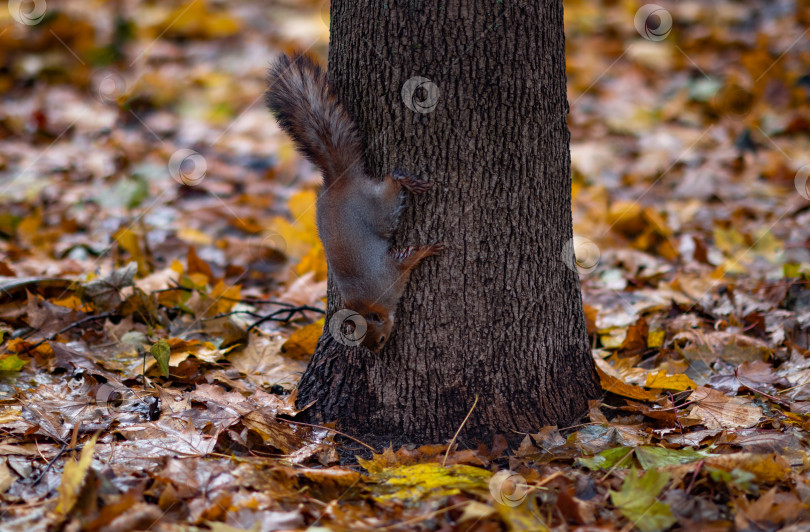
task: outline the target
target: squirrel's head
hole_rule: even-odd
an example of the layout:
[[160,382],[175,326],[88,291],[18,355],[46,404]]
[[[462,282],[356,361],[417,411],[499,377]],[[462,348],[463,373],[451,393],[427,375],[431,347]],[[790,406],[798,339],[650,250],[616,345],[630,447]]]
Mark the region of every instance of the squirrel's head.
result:
[[[385,309],[378,305],[365,303],[357,304],[346,303],[346,307],[356,312],[362,317],[365,322],[365,331],[360,342],[363,346],[375,352],[380,352],[390,337],[394,323],[394,312]],[[355,322],[355,335],[361,334],[361,325]]]

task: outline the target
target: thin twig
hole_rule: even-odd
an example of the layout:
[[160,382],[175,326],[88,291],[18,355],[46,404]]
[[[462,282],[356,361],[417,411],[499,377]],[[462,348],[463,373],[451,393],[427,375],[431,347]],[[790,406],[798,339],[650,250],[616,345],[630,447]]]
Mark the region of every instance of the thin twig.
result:
[[322,429],[333,432],[337,434],[347,438],[367,448],[373,452],[376,450],[371,446],[354,437],[340,431],[336,429],[331,428],[320,425],[313,424],[281,418],[277,418],[278,420],[294,424],[316,428]]
[[675,423],[679,430],[682,440],[682,445],[686,445],[683,427],[678,419],[677,408],[674,397],[670,391],[667,391],[668,396],[671,403],[673,407],[673,411],[675,419]]
[[477,404],[479,397],[476,393],[474,402],[472,406],[453,437],[448,447],[444,458],[442,463],[442,467],[445,467],[448,456],[451,449],[462,429],[468,420]]
[[618,468],[626,459],[632,455],[635,449],[631,448],[618,462],[611,467],[603,477],[603,478],[598,481],[600,483],[604,482],[616,468]]
[[[278,310],[254,322],[246,331],[249,332],[265,322],[272,321],[289,322],[296,313],[300,313],[305,316],[304,312],[309,311],[321,313],[325,312],[321,309],[314,307],[304,305],[297,307],[290,307]],[[283,319],[276,317],[282,314],[287,314],[287,317]]]
[[142,356],[142,379],[145,390],[148,386],[147,378],[145,373],[146,369],[145,364],[146,366],[147,354],[146,356],[147,350],[143,346],[139,345],[136,348],[138,354]]
[[41,340],[23,350],[22,353],[26,353],[35,349],[45,343],[51,341],[57,337],[57,336],[82,325],[89,322],[107,318],[116,314],[117,310],[112,310],[97,315],[89,316],[81,319],[62,329],[47,336]]
[[257,298],[244,298],[242,299],[232,299],[232,300],[244,303],[261,305],[268,304],[281,306],[286,307],[292,307],[296,306],[292,303],[283,302],[270,300],[266,300]]
[[[208,321],[228,317],[233,315],[242,314],[248,315],[260,319],[249,327],[248,332],[262,323],[268,321],[289,322],[294,314],[300,312],[308,311],[324,313],[324,311],[315,307],[300,306],[302,307],[292,307],[280,309],[268,315],[262,315],[253,311],[245,310],[239,310],[221,313],[211,317],[201,319],[201,321]],[[287,318],[277,318],[277,316],[283,314],[287,314]]]
[[236,310],[238,311],[233,311],[221,313],[211,317],[206,318],[202,318],[201,321],[209,321],[227,317],[234,315],[241,314],[245,314],[257,318],[261,318],[265,316],[252,311],[246,310]]
[[690,483],[685,493],[689,495],[696,481],[699,472],[705,463],[704,458],[698,462],[694,472]]
[[[44,469],[38,477],[33,481],[32,485],[35,486],[38,484],[53,465],[64,453],[68,451],[68,444],[64,442],[62,446],[57,454],[52,460],[47,463]],[[73,448],[69,450],[74,450]]]
[[700,403],[696,400],[689,400],[691,401],[686,401],[682,404],[671,408],[664,408],[652,410],[650,411],[657,412],[663,412],[676,411],[680,409],[683,409],[688,406]]
[[761,395],[768,398],[774,402],[783,406],[786,406],[790,404],[789,402],[782,399],[766,393],[756,389],[744,383],[740,378],[738,372],[738,368],[735,368],[734,371],[735,379],[739,382],[741,386],[753,392]]
[[[272,305],[276,305],[284,307],[294,307],[295,305],[291,303],[255,298],[234,298],[226,296],[218,296],[218,299],[241,303],[261,305],[267,304]],[[174,286],[156,290],[151,293],[158,293],[174,291],[184,291],[188,292],[195,291],[193,288],[180,286]]]

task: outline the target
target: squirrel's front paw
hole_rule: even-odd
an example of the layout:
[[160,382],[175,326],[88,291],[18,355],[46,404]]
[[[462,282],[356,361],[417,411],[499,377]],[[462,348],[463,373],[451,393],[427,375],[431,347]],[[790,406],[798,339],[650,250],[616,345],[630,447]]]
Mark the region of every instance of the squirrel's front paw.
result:
[[414,194],[418,194],[426,192],[431,186],[430,182],[416,177],[400,170],[395,170],[392,174],[393,179]]

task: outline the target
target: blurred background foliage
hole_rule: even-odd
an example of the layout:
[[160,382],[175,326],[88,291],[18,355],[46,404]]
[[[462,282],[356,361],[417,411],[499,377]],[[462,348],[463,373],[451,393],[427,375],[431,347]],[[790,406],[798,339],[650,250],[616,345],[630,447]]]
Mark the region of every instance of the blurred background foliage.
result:
[[[40,17],[32,2],[22,2],[17,13],[0,9],[0,171],[1,233],[55,256],[85,259],[111,243],[106,237],[119,221],[143,214],[144,223],[187,242],[212,244],[239,232],[267,238],[268,216],[287,212],[286,201],[296,190],[313,188],[318,179],[293,151],[261,105],[265,69],[270,59],[283,50],[304,49],[325,60],[328,43],[328,2],[191,2],[79,1],[50,1]],[[641,2],[569,0],[565,12],[576,231],[604,249],[631,248],[671,261],[711,266],[718,276],[726,272],[778,275],[783,263],[807,264],[808,256],[798,229],[807,219],[806,211],[795,226],[789,222],[805,200],[793,185],[798,170],[808,163],[808,105],[810,90],[808,28],[810,8],[802,2],[663,2],[672,26],[661,41],[644,38],[633,22]],[[177,149],[192,149],[204,155],[206,181],[193,188],[168,181],[167,162]],[[64,234],[90,237],[82,246],[65,248]],[[212,249],[202,252],[225,267],[225,259]]]

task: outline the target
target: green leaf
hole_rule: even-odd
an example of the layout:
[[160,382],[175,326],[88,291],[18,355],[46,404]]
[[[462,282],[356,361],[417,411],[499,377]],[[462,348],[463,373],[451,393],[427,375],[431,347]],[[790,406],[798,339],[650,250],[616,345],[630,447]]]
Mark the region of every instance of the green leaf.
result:
[[165,340],[160,340],[151,346],[150,352],[157,362],[162,373],[165,377],[169,377],[169,361],[171,349],[169,343]]
[[639,477],[634,469],[629,472],[624,481],[620,492],[611,491],[611,500],[618,510],[642,532],[658,532],[666,529],[673,525],[676,521],[667,505],[656,499],[667,484],[670,478],[668,473],[655,470],[648,470],[643,476]]
[[139,175],[134,175],[130,178],[124,178],[119,180],[115,185],[112,190],[108,190],[100,198],[102,204],[109,207],[123,207],[131,209],[140,205],[149,195],[148,181],[143,177]]
[[17,371],[21,370],[23,366],[28,362],[21,359],[15,354],[0,357],[0,371],[9,372]]
[[783,264],[783,274],[785,278],[796,278],[800,277],[801,268],[801,264],[788,262]]
[[646,470],[655,469],[666,466],[687,463],[699,460],[706,457],[706,453],[690,449],[669,449],[661,447],[651,446],[643,446],[635,449],[635,454],[642,468]]
[[740,490],[752,493],[756,491],[756,486],[753,482],[757,476],[752,473],[736,468],[730,471],[731,472],[707,466],[706,469],[711,479],[717,482],[726,484]]
[[445,467],[437,463],[422,463],[424,464],[400,465],[384,469],[377,473],[372,473],[369,478],[373,486],[371,490],[374,499],[380,501],[399,500],[409,502],[414,502],[427,497],[446,497],[458,494],[463,491],[489,491],[488,481],[492,478],[492,473],[484,469],[467,465],[456,464]]
[[581,458],[577,459],[577,464],[588,468],[592,470],[603,469],[609,469],[621,462],[626,468],[632,464],[632,460],[628,459],[628,454],[632,453],[633,449],[629,447],[616,447],[601,452],[591,457]]

